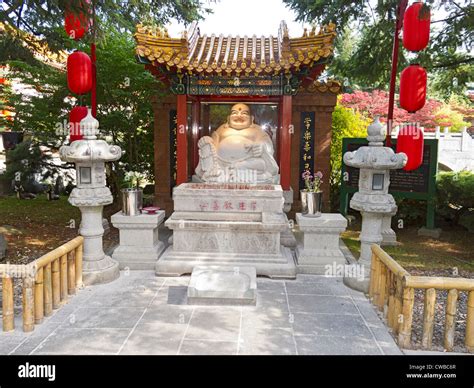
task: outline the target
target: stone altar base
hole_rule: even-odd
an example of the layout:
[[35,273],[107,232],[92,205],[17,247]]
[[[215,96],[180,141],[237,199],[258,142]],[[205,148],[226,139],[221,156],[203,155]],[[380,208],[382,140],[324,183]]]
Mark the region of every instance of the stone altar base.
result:
[[256,271],[254,267],[209,266],[198,266],[193,269],[187,293],[187,300],[188,304],[197,305],[256,305]]
[[298,273],[325,275],[327,270],[327,266],[331,266],[331,269],[337,271],[339,266],[346,266],[346,259],[339,247],[339,242],[340,234],[346,230],[347,224],[347,219],[340,214],[330,213],[323,214],[319,217],[309,217],[297,212],[296,219],[301,232],[303,232],[303,239],[298,245],[296,250],[297,258],[297,269]]
[[173,194],[175,211],[164,225],[173,230],[173,245],[168,248],[156,264],[156,275],[161,276],[178,276],[191,273],[196,266],[209,265],[241,267],[256,267],[256,274],[275,278],[296,278],[296,267],[290,250],[280,244],[280,233],[289,227],[283,209],[283,196],[281,186],[277,185],[219,184],[201,184],[185,183],[174,189]]
[[112,224],[120,230],[120,242],[118,247],[114,251],[112,255],[113,259],[119,263],[121,269],[128,268],[132,270],[153,270],[160,255],[164,250],[165,246],[159,239],[158,231],[159,225],[163,222],[165,215],[165,211],[158,211],[157,214],[142,214],[134,216],[126,216],[120,211],[111,217]]

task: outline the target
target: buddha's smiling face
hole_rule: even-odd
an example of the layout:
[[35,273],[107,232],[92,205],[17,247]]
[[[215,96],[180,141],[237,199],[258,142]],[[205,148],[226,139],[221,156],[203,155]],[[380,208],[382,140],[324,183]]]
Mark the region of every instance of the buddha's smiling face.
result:
[[253,121],[251,116],[249,106],[240,103],[235,105],[231,109],[231,113],[229,117],[229,126],[234,129],[241,130],[250,127]]

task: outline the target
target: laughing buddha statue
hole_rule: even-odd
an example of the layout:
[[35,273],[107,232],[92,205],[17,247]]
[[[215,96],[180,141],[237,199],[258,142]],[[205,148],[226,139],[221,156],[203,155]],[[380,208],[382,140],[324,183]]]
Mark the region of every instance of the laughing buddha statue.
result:
[[198,142],[199,152],[199,163],[196,169],[196,175],[200,181],[210,182],[278,183],[279,178],[278,171],[278,166],[273,156],[273,144],[269,135],[258,125],[254,123],[254,118],[251,114],[248,106],[239,102],[232,107],[226,123],[221,126],[209,136],[202,137]]

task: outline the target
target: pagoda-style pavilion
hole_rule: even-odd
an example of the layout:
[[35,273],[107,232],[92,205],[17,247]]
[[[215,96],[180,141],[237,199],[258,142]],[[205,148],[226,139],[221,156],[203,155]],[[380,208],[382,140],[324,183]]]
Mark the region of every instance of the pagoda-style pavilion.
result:
[[195,22],[178,38],[170,38],[166,30],[138,25],[135,37],[137,42],[136,53],[140,62],[169,88],[169,95],[158,99],[155,104],[155,199],[157,204],[168,212],[172,210],[171,187],[190,181],[198,162],[198,139],[211,133],[210,108],[211,104],[231,104],[237,102],[244,102],[251,106],[259,104],[272,104],[278,115],[275,130],[276,159],[280,168],[280,182],[286,193],[287,203],[298,202],[301,174],[305,170],[321,170],[325,177],[323,186],[326,205],[329,199],[329,169],[331,130],[331,117],[341,85],[335,81],[320,82],[318,78],[332,58],[335,35],[335,25],[325,26],[318,31],[314,28],[299,38],[290,38],[286,23],[282,20],[277,36],[245,36],[203,35]]

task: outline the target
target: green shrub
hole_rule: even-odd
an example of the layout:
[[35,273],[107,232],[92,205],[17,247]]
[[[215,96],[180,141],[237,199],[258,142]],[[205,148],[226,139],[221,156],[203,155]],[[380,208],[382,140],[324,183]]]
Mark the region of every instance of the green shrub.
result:
[[396,216],[394,218],[403,220],[404,226],[421,226],[426,223],[427,205],[426,201],[411,199],[407,198],[401,199],[396,199],[398,208]]
[[438,174],[436,182],[437,188],[437,198],[436,196],[437,210],[438,214],[455,224],[459,223],[460,218],[468,213],[470,209],[474,209],[474,173],[467,171],[462,171],[460,172],[443,172]]
[[331,156],[330,160],[331,168],[330,182],[331,188],[330,198],[332,211],[339,211],[339,199],[341,179],[342,155],[342,142],[344,137],[351,138],[366,137],[367,133],[366,130],[371,121],[360,114],[349,108],[346,108],[339,104],[337,104],[332,115],[332,131],[331,152]]

